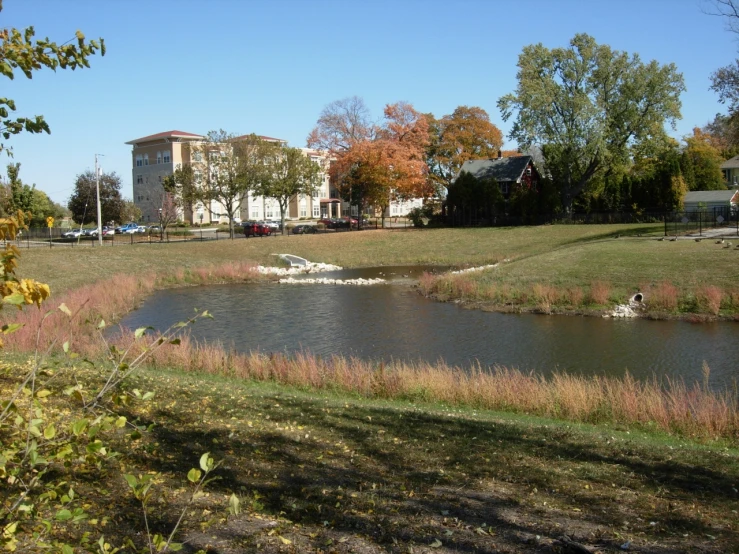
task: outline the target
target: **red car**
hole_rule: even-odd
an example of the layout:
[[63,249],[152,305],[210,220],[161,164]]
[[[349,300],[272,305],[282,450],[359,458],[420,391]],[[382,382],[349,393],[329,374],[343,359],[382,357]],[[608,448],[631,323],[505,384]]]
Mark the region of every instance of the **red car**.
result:
[[271,236],[272,230],[268,225],[251,221],[247,221],[242,224],[244,233],[247,238],[251,236]]

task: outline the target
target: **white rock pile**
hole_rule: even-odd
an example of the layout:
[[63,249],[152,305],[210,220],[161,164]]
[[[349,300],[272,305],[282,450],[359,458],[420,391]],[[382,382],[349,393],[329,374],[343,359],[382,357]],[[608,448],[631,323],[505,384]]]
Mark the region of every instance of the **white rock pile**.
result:
[[342,267],[330,264],[320,263],[313,263],[309,262],[303,266],[295,266],[288,268],[283,268],[267,266],[258,266],[257,270],[260,274],[282,276],[305,274],[332,271],[337,271],[343,269]]
[[297,279],[291,277],[278,280],[279,284],[314,284],[337,285],[352,285],[361,286],[381,284],[386,283],[386,280],[380,278],[370,279],[356,278],[358,279],[341,279],[319,278]]
[[617,305],[612,311],[602,315],[606,318],[635,318],[640,316],[639,312],[644,310],[644,305],[640,300],[636,300],[637,297],[643,297],[639,293],[631,298],[628,304]]

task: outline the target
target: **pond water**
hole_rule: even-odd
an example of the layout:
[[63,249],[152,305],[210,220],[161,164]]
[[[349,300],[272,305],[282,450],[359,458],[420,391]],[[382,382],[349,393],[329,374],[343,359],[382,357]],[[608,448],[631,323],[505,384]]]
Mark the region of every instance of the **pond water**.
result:
[[617,320],[593,317],[502,314],[464,309],[453,303],[439,303],[424,298],[406,284],[420,272],[419,268],[376,268],[372,270],[348,270],[318,275],[332,278],[385,277],[395,284],[369,286],[249,284],[204,286],[160,291],[124,319],[122,326],[133,328],[150,325],[160,330],[191,316],[194,308],[209,310],[216,319],[199,322],[190,331],[197,340],[218,341],[235,350],[292,353],[303,350],[325,357],[336,354],[376,360],[442,361],[465,369],[478,362],[484,366],[500,365],[547,374],[557,370],[590,375],[622,376],[627,370],[640,380],[656,376],[682,377],[688,382],[701,381],[704,360],[710,367],[712,388],[731,386],[739,375],[737,360],[739,324],[723,322],[694,324],[677,321]]

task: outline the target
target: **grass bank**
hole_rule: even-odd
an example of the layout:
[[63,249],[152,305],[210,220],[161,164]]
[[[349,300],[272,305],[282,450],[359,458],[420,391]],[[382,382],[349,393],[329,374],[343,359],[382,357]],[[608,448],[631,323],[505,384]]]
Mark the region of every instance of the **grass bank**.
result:
[[[153,532],[168,533],[189,496],[185,475],[205,451],[221,462],[203,496],[197,498],[182,523],[176,540],[186,542],[185,550],[227,554],[242,552],[516,552],[552,552],[562,535],[596,551],[617,553],[626,542],[630,552],[730,552],[739,549],[739,530],[736,517],[739,450],[696,444],[688,440],[605,425],[596,427],[553,420],[438,404],[369,400],[353,395],[309,391],[267,383],[158,368],[141,372],[124,383],[124,389],[152,393],[150,400],[130,402],[122,411],[130,421],[153,426],[138,439],[121,429],[108,446],[123,454],[91,469],[75,487],[90,516],[74,525],[54,522],[49,534],[73,543],[88,532],[94,541],[101,533],[112,546],[123,544],[126,536],[139,548],[143,547],[144,516],[120,474],[155,475],[147,523]],[[62,398],[59,408],[73,421],[63,390],[68,386],[83,387],[102,378],[85,363],[62,370],[68,362],[55,360],[44,378],[46,412]],[[0,372],[0,386],[5,392],[19,377],[7,364]],[[228,500],[233,493],[240,499],[241,514],[228,514]]]

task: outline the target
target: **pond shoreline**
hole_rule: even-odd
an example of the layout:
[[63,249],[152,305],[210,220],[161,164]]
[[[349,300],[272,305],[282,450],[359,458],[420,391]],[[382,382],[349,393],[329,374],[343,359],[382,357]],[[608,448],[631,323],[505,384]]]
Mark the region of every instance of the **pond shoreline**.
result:
[[[502,304],[473,300],[466,300],[458,298],[447,298],[437,293],[426,294],[416,285],[419,295],[436,302],[456,304],[465,309],[486,311],[507,314],[525,314],[563,316],[597,317],[605,319],[630,319],[622,317],[615,317],[611,315],[615,307],[609,310],[599,309],[584,309],[570,310],[559,307],[554,307],[547,311],[539,307],[509,304]],[[725,322],[739,323],[739,315],[726,316],[695,313],[684,313],[678,314],[663,312],[637,312],[630,318],[658,321],[682,321],[698,324],[702,323]]]

